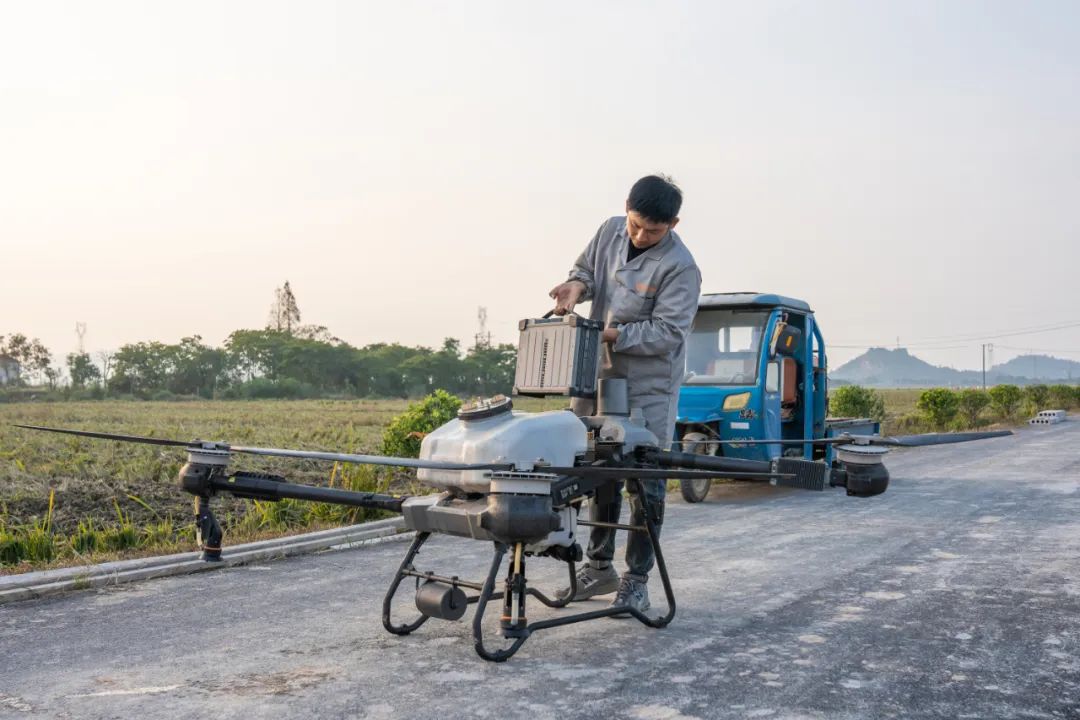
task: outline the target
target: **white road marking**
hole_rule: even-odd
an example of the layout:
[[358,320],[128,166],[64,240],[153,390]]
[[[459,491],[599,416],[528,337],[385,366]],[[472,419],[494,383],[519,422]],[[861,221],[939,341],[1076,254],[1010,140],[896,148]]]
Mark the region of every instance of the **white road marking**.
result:
[[70,697],[96,697],[153,694],[168,692],[182,687],[180,684],[167,686],[155,686],[122,690],[110,690],[84,694],[74,695]]

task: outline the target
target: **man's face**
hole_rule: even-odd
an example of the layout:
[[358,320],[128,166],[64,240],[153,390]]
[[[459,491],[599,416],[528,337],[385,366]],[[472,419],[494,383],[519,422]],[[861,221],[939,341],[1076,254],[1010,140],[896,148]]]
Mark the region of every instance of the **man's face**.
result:
[[627,209],[627,232],[634,246],[639,249],[647,249],[659,243],[678,222],[678,218],[674,218],[671,223],[658,223],[644,217],[636,211]]

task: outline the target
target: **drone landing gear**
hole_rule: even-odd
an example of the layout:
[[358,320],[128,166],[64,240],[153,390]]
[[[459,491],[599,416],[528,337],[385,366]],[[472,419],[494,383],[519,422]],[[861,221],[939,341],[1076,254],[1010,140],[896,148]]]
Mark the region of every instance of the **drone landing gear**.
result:
[[[656,525],[650,513],[645,513],[645,526],[638,526],[625,524],[579,521],[580,525],[598,526],[618,530],[644,532],[648,535],[655,554],[656,568],[662,582],[668,608],[665,615],[653,617],[628,606],[619,606],[561,616],[529,623],[526,616],[526,597],[532,596],[548,607],[561,608],[568,604],[576,591],[576,568],[573,558],[565,558],[570,578],[570,594],[563,600],[552,599],[526,582],[523,544],[495,543],[494,555],[487,577],[482,584],[416,570],[412,562],[432,533],[424,532],[418,533],[401,564],[385,596],[383,606],[383,624],[387,631],[400,635],[406,635],[416,630],[431,617],[452,620],[458,620],[464,613],[464,605],[476,603],[477,607],[472,624],[474,648],[479,656],[487,661],[502,662],[513,656],[533,633],[539,630],[619,615],[630,615],[649,627],[662,628],[673,619],[676,607],[672,588],[660,546]],[[417,577],[419,618],[404,624],[395,624],[391,617],[391,605],[401,583],[407,577]],[[501,600],[500,634],[512,643],[500,649],[489,649],[484,642],[483,622],[487,604],[493,600]],[[509,560],[502,591],[496,592],[495,588],[500,569],[509,552]],[[461,588],[476,591],[480,594],[465,596]],[[439,588],[428,588],[432,584],[439,584]]]
[[208,562],[220,562],[222,558],[222,542],[223,534],[220,526],[210,508],[210,497],[206,495],[197,495],[195,499],[195,512],[196,538],[202,554],[201,559]]

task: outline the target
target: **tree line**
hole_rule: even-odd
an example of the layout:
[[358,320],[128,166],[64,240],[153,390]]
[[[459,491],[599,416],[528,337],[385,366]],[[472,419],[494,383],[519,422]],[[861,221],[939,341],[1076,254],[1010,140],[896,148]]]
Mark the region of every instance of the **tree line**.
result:
[[34,340],[22,344],[35,348],[34,365],[26,364],[21,356],[9,354],[32,371],[43,366],[51,372],[24,373],[21,384],[28,385],[37,380],[66,396],[81,398],[128,396],[143,399],[167,399],[173,396],[193,396],[205,398],[248,398],[340,396],[367,397],[417,397],[441,388],[460,395],[488,395],[511,390],[517,349],[512,344],[478,345],[463,352],[459,341],[448,337],[439,349],[379,343],[357,348],[330,335],[323,327],[292,329],[288,327],[233,331],[221,347],[208,346],[198,334],[171,344],[154,341],[127,344],[110,353],[98,353],[98,363],[87,353],[70,353],[66,359],[68,385],[59,382],[61,372],[53,366],[47,350]]
[[322,397],[331,396],[416,398],[440,388],[459,395],[488,395],[511,392],[517,349],[509,344],[492,345],[481,341],[465,352],[457,339],[447,338],[440,349],[379,343],[357,348],[332,335],[325,326],[301,324],[301,312],[288,280],[275,293],[265,330],[234,330],[220,347],[209,346],[196,334],[173,345],[155,341],[126,344],[114,352],[97,352],[97,364],[87,352],[70,353],[66,358],[68,383],[64,384],[62,369],[54,366],[51,353],[39,340],[17,333],[8,337],[0,335],[0,358],[9,357],[20,365],[20,374],[12,385],[43,385],[55,393],[75,399],[126,396],[144,399],[167,399],[177,396],[218,398]]

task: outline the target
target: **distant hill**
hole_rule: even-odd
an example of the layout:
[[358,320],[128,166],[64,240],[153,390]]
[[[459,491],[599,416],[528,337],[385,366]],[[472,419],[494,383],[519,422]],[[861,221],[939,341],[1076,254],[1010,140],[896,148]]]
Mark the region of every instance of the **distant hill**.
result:
[[1035,378],[1047,380],[1080,380],[1080,362],[1040,354],[1019,356],[993,368],[994,376],[1009,377]]
[[[976,386],[982,383],[982,371],[961,370],[933,365],[914,356],[904,349],[871,348],[865,353],[842,365],[829,373],[830,380],[840,383],[883,387]],[[994,367],[987,372],[987,382],[1026,384],[1037,382],[1065,382],[1080,380],[1080,362],[1043,355],[1024,355]]]

